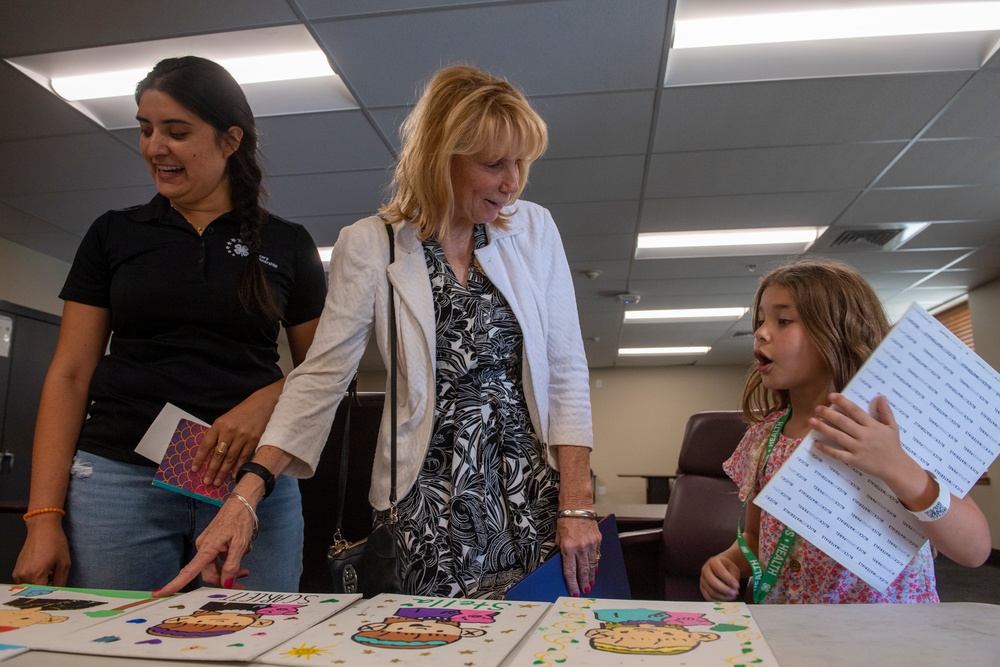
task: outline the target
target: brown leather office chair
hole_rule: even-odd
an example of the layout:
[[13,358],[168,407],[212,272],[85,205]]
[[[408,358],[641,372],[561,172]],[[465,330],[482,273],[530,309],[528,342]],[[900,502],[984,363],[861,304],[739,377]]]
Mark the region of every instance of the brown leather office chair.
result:
[[687,424],[679,456],[678,475],[674,481],[663,524],[660,564],[663,584],[663,599],[703,601],[698,585],[701,567],[708,558],[726,549],[735,541],[738,518],[742,507],[736,486],[723,471],[722,464],[733,453],[748,427],[739,411],[712,411],[692,414]]

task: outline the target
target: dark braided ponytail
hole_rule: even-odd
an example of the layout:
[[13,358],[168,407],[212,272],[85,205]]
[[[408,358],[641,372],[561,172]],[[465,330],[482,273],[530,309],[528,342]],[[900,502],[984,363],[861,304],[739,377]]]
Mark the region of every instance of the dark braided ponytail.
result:
[[220,139],[232,127],[237,126],[244,132],[238,148],[228,159],[226,169],[232,205],[241,223],[240,238],[251,251],[241,274],[237,297],[246,311],[273,319],[281,319],[282,313],[275,302],[259,259],[262,225],[267,214],[260,202],[264,194],[258,148],[259,137],[253,115],[243,90],[226,69],[212,61],[194,56],[162,59],[137,86],[135,96],[137,103],[144,92],[151,90],[163,92],[215,128]]

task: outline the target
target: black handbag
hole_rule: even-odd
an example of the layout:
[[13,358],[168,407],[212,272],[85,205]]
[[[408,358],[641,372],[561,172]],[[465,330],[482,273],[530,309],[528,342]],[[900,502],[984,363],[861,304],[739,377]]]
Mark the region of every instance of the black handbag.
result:
[[[392,282],[387,280],[388,326],[390,337],[390,448],[391,460],[390,483],[390,508],[388,520],[378,525],[367,538],[351,543],[342,537],[341,530],[346,490],[351,408],[356,401],[356,378],[350,384],[347,398],[349,402],[345,423],[338,491],[339,502],[336,530],[327,554],[327,560],[335,593],[361,593],[366,599],[381,593],[401,593],[395,538],[395,530],[397,521],[396,506],[397,386],[397,340]],[[389,240],[389,263],[394,262],[394,239],[391,225],[385,225]]]

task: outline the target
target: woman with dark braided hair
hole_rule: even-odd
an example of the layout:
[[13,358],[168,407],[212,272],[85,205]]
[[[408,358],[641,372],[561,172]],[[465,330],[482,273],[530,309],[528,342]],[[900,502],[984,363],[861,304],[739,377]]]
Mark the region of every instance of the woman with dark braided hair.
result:
[[[166,403],[172,404],[210,424],[193,465],[206,484],[222,485],[239,472],[264,473],[250,461],[285,382],[278,364],[278,335],[284,325],[294,365],[302,360],[312,340],[325,297],[325,279],[316,247],[305,228],[267,213],[263,206],[256,125],[243,91],[227,71],[214,62],[191,56],[162,60],[136,87],[141,152],[159,193],[145,205],[107,212],[96,220],[83,240],[60,296],[65,302],[58,346],[44,385],[35,434],[27,539],[14,570],[15,582],[146,591],[167,581],[195,552],[196,536],[218,515],[248,511],[244,501],[231,495],[222,508],[151,485],[157,464],[135,453],[134,448]],[[295,479],[281,477],[257,509],[260,531],[240,573],[249,588],[296,591],[301,570],[302,531],[301,500]],[[204,584],[234,586],[207,576]]]

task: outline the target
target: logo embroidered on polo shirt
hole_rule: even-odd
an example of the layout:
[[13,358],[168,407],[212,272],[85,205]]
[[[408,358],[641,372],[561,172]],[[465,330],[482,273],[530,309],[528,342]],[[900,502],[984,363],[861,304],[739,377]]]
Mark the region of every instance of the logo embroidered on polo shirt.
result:
[[248,247],[241,239],[234,237],[229,240],[226,244],[226,249],[229,254],[233,256],[238,256],[245,257],[249,256],[250,252]]
[[[250,253],[249,247],[239,238],[233,236],[226,244],[226,251],[232,256],[248,257]],[[278,266],[276,262],[272,261],[269,257],[258,254],[258,259],[261,263],[276,269]]]

